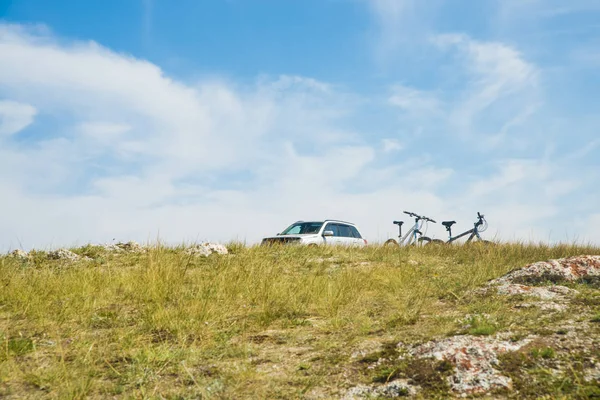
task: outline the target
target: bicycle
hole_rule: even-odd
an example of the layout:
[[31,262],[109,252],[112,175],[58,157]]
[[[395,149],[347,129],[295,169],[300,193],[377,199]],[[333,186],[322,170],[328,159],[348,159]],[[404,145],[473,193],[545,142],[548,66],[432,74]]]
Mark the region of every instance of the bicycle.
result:
[[392,239],[388,239],[385,243],[384,241],[384,246],[388,246],[392,245],[399,246],[405,246],[415,244],[420,241],[419,235],[423,236],[422,235],[421,229],[426,223],[431,222],[436,223],[436,221],[430,218],[406,211],[402,211],[411,217],[415,217],[415,223],[408,231],[403,237],[402,232],[402,225],[405,223],[402,221],[393,221],[393,224],[398,225],[399,233],[398,240]]
[[447,232],[448,232],[449,238],[446,242],[440,239],[432,239],[423,235],[419,240],[427,243],[424,244],[444,244],[451,243],[465,236],[470,234],[470,235],[465,243],[469,243],[476,238],[476,241],[485,244],[492,244],[493,242],[487,240],[481,239],[480,233],[488,229],[488,224],[483,214],[477,213],[477,220],[474,224],[473,228],[460,234],[456,236],[452,236],[452,227],[457,221],[443,221],[441,224],[445,227]]

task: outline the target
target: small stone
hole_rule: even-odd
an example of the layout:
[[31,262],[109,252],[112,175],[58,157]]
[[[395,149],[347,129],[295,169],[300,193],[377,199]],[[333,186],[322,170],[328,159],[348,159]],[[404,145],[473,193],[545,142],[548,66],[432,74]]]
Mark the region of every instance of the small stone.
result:
[[420,388],[416,386],[409,385],[407,380],[399,379],[383,385],[373,385],[375,386],[360,385],[349,389],[342,398],[342,400],[352,400],[378,398],[396,398],[406,396],[414,396]]
[[224,255],[229,253],[226,247],[220,244],[212,243],[201,243],[203,244],[198,244],[191,247],[185,250],[185,254],[196,256],[202,256],[207,257],[213,254],[217,254]]
[[47,254],[48,259],[55,260],[57,260],[76,261],[80,259],[80,256],[66,249],[57,249],[59,250],[52,251]]
[[29,257],[28,253],[20,249],[16,249],[9,253],[9,256],[16,258],[23,259],[28,259]]
[[120,242],[112,244],[107,244],[101,245],[104,249],[110,252],[121,252],[138,253],[142,253],[147,252],[147,248],[134,241],[130,241],[128,242]]

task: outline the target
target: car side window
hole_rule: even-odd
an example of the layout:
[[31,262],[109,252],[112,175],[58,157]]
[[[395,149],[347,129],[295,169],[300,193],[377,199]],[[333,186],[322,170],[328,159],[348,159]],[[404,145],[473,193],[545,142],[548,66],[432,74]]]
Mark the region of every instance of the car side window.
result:
[[356,227],[352,226],[348,227],[350,228],[352,235],[352,237],[359,239],[361,239],[362,238]]
[[349,226],[348,225],[344,225],[340,224],[338,226],[339,233],[341,237],[353,237],[352,233]]
[[330,223],[325,227],[324,231],[331,231],[333,232],[333,236],[335,237],[339,236],[339,232],[338,227],[336,224]]

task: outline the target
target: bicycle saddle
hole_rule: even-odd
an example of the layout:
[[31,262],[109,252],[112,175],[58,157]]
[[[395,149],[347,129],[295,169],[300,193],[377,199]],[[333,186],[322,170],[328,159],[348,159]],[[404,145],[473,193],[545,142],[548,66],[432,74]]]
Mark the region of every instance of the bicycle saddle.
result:
[[397,225],[402,226],[404,222],[402,221],[392,221],[394,222],[392,223]]
[[456,223],[456,221],[443,221],[442,224],[443,225],[449,228],[450,227]]

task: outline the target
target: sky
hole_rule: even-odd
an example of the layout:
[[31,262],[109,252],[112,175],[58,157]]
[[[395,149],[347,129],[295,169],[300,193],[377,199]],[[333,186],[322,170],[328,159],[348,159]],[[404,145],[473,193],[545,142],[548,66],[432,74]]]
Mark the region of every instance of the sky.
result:
[[[596,0],[273,0],[116,0],[92,1],[0,0],[0,250],[43,248],[123,241],[179,243],[237,240],[252,244],[298,220],[340,219],[355,222],[371,244],[397,235],[392,220],[410,221],[401,211],[409,210],[438,220],[456,220],[455,233],[471,228],[478,211],[490,222],[484,238],[511,241],[600,243],[600,158],[600,3]],[[443,226],[430,223],[427,236],[446,238]]]

